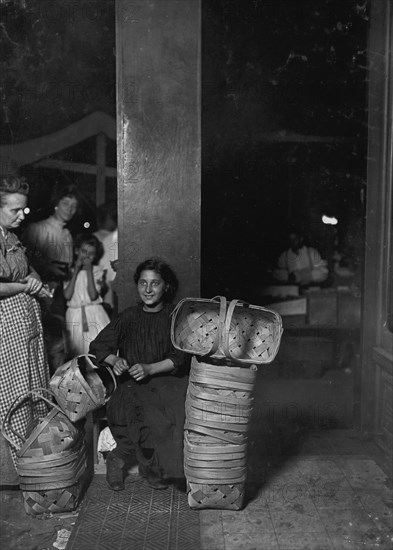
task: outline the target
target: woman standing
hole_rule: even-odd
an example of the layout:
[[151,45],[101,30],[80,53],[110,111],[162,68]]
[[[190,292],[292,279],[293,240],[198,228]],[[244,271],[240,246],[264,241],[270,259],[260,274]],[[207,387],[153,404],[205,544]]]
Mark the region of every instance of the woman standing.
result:
[[[73,239],[69,230],[66,226],[72,219],[77,211],[78,201],[75,187],[66,187],[55,193],[51,201],[53,212],[48,218],[28,225],[22,237],[27,248],[30,260],[35,269],[40,275],[43,281],[62,298],[63,282],[66,278],[73,262]],[[65,304],[63,300],[63,307],[59,314],[65,315]]]
[[[29,187],[24,178],[12,176],[0,180],[0,393],[0,419],[2,423],[6,413],[15,399],[22,396],[29,390],[38,387],[47,387],[49,379],[49,372],[44,353],[43,335],[38,297],[48,296],[38,275],[30,266],[23,247],[14,232],[23,221]],[[34,414],[33,407],[39,407],[39,412],[46,413],[41,402],[25,402],[12,416],[12,427],[24,437],[27,426]],[[13,433],[8,434],[18,447],[21,442]]]
[[75,187],[69,186],[56,191],[51,199],[52,214],[45,219],[28,225],[22,236],[23,243],[26,247],[32,265],[50,289],[53,295],[53,300],[43,300],[43,322],[45,330],[45,341],[51,373],[55,372],[58,367],[65,362],[67,356],[65,332],[65,319],[66,303],[63,293],[63,283],[67,278],[73,262],[73,238],[70,231],[66,226],[73,218],[77,211],[78,205],[77,192]]
[[177,279],[169,266],[159,259],[148,259],[137,267],[134,277],[141,303],[125,310],[114,320],[102,330],[90,346],[90,351],[100,361],[104,361],[112,366],[114,372],[119,378],[119,386],[112,396],[107,406],[108,423],[117,445],[107,456],[107,482],[112,490],[124,490],[123,469],[131,453],[135,450],[140,474],[154,490],[168,488],[167,478],[183,478],[183,433],[185,413],[185,397],[187,385],[186,366],[186,355],[172,347],[170,332],[172,307],[170,302],[177,288]]

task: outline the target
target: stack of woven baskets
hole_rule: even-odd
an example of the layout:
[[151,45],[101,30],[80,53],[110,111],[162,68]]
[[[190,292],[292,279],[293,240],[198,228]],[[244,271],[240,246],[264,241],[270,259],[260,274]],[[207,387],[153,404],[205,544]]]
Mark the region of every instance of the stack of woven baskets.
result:
[[[70,511],[74,510],[81,494],[82,485],[80,481],[86,470],[86,452],[83,432],[73,424],[58,406],[46,397],[44,393],[51,394],[47,389],[41,388],[26,393],[24,399],[33,396],[46,402],[50,409],[46,416],[36,416],[28,427],[24,438],[12,429],[12,412],[15,408],[16,403],[9,409],[2,427],[2,434],[16,450],[16,467],[24,500],[24,506],[27,513],[31,515],[37,515]],[[13,433],[23,443],[18,447],[9,436],[9,431]]]
[[273,311],[234,300],[228,304],[224,297],[218,297],[211,300],[188,298],[181,300],[173,313],[171,331],[172,342],[175,347],[193,355],[186,401],[186,419],[184,441],[184,462],[189,506],[194,509],[212,508],[240,510],[244,502],[244,489],[247,470],[247,434],[253,406],[253,393],[258,364],[271,362],[277,354],[282,334],[282,324],[280,316]]
[[[96,365],[94,356],[82,355],[76,357],[57,369],[50,381],[50,389],[40,388],[32,390],[12,404],[7,413],[2,426],[2,434],[16,450],[16,468],[19,478],[26,512],[31,515],[39,515],[49,513],[69,512],[75,509],[82,494],[84,474],[87,470],[87,456],[83,429],[79,421],[89,413],[104,405],[116,387],[116,380],[110,368]],[[37,408],[32,407],[32,421],[23,437],[12,428],[12,413],[19,408],[17,404],[33,397],[45,403],[49,412],[45,415],[37,413]],[[14,439],[22,443],[17,446]]]

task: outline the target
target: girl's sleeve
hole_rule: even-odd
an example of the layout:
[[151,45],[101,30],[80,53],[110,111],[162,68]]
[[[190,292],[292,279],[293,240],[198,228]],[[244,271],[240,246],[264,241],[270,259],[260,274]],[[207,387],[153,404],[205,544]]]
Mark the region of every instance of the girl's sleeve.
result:
[[175,368],[171,373],[173,375],[179,374],[183,372],[187,367],[189,362],[189,358],[188,354],[176,349],[172,345],[169,353],[163,358],[172,360]]
[[102,362],[107,356],[112,354],[116,355],[118,351],[121,342],[124,337],[128,315],[126,310],[102,329],[95,339],[90,343],[89,352],[97,358],[98,362]]

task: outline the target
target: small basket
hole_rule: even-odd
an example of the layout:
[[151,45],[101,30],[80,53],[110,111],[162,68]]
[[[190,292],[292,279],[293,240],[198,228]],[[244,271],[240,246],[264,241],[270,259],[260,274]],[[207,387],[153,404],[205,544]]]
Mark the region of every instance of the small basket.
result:
[[108,400],[117,386],[116,379],[111,369],[106,366],[96,366],[93,362],[95,358],[90,355],[79,355],[58,368],[50,380],[49,385],[55,396],[58,403],[64,412],[73,423],[85,417],[90,412],[102,407]]
[[252,413],[253,391],[256,374],[256,366],[248,368],[212,364],[199,361],[193,356],[186,400],[186,417],[184,441],[184,467],[187,483],[188,502],[191,509],[213,508],[237,510],[242,509],[244,498],[244,487],[247,470],[246,456],[248,424]]
[[185,298],[178,303],[172,314],[171,331],[172,344],[178,349],[196,355],[203,356],[224,357],[222,350],[219,350],[226,313],[226,298],[218,296],[209,300],[197,298]]
[[[84,433],[75,426],[57,405],[45,397],[40,393],[45,392],[52,395],[51,391],[44,388],[37,388],[26,393],[23,399],[30,395],[35,395],[46,402],[52,409],[44,418],[36,417],[27,429],[24,438],[12,428],[10,421],[17,402],[21,398],[17,398],[7,412],[1,430],[4,437],[16,450],[16,458],[15,465],[19,478],[20,485],[25,501],[25,509],[28,514],[37,515],[46,512],[61,512],[73,510],[77,503],[77,497],[81,491],[81,479],[87,468],[87,459],[84,438]],[[19,448],[7,434],[8,429],[23,442]]]
[[195,298],[186,298],[180,301],[172,314],[171,337],[174,347],[181,350],[195,355],[229,360],[236,363],[255,364],[270,363],[276,356],[279,346],[283,330],[281,316],[274,311],[259,306],[251,305],[239,300],[232,300],[227,309],[227,301],[225,297],[215,297],[210,300]]

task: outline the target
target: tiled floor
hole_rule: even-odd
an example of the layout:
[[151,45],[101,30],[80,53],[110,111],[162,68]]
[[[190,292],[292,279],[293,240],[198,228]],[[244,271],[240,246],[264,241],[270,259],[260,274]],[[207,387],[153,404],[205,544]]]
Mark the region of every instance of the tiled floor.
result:
[[[172,543],[163,545],[159,536],[151,535],[157,527],[155,513],[169,518],[170,536],[180,543],[179,550],[189,550],[200,546],[201,550],[393,550],[393,505],[392,476],[384,457],[372,443],[363,440],[352,430],[325,429],[305,431],[292,424],[283,424],[270,431],[267,426],[256,426],[249,455],[249,474],[246,486],[246,505],[242,511],[210,510],[190,511],[185,495],[168,491],[155,495],[149,490],[150,499],[157,496],[155,507],[150,504],[145,514],[138,503],[145,491],[144,484],[138,481],[122,495],[107,490],[103,476],[98,476],[104,484],[99,501],[101,509],[93,518],[98,527],[93,529],[94,539],[82,531],[84,548],[117,548],[118,526],[133,519],[140,520],[139,531],[143,530],[143,520],[149,528],[144,530],[143,542],[138,543],[143,550],[174,548]],[[59,548],[58,541],[62,529],[69,536],[69,547],[76,548],[78,531],[81,527],[77,512],[65,517],[60,516],[45,520],[32,518],[25,514],[20,497],[1,492],[1,550],[37,550]],[[116,522],[107,521],[109,511],[113,511]],[[167,512],[173,509],[173,502],[177,506],[175,515]],[[200,526],[195,528],[192,532],[190,521]],[[170,498],[171,506],[160,501]],[[100,532],[106,535],[101,541]]]
[[275,467],[268,460],[264,469],[264,483],[260,483],[260,474],[253,475],[249,481],[249,501],[244,510],[237,512],[223,510],[213,511],[201,511],[200,516],[202,550],[349,550],[393,549],[393,499],[391,479],[378,463],[384,460],[372,444],[362,441],[350,430],[332,430],[311,433],[297,453]]
[[166,490],[158,491],[149,488],[146,482],[135,473],[127,477],[125,491],[115,492],[108,488],[104,475],[96,475],[91,484],[80,510],[79,516],[67,545],[67,550],[200,550],[199,516],[189,508],[184,492],[172,486]]

